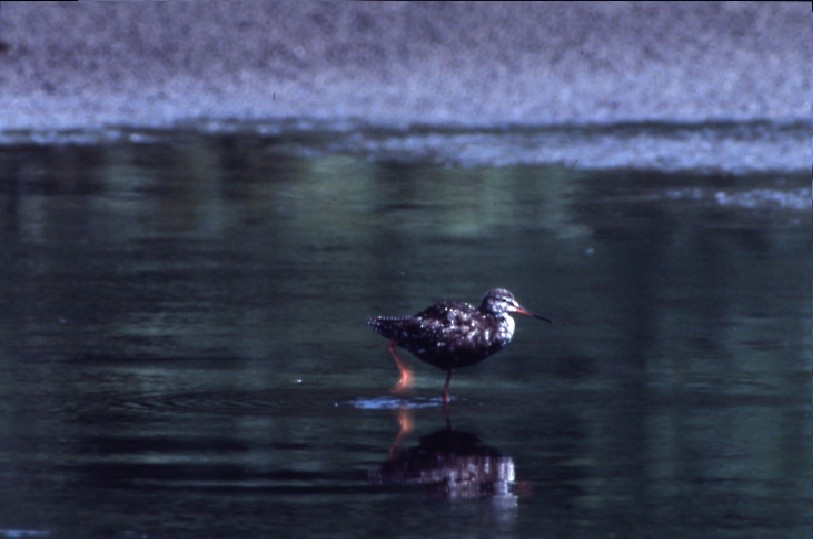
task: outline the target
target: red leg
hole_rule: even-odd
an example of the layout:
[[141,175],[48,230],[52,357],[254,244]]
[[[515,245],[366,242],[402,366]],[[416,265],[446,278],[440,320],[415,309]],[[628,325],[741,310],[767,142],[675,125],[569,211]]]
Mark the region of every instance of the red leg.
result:
[[452,373],[452,369],[448,369],[446,377],[444,387],[442,393],[442,400],[445,407],[448,402],[448,390],[451,377]]
[[387,344],[387,348],[394,360],[399,370],[399,381],[389,390],[393,393],[400,393],[409,388],[413,377],[411,370],[407,368],[401,359],[396,355],[395,348],[396,342],[394,339],[390,339]]
[[399,431],[393,443],[388,449],[388,453],[390,460],[394,460],[397,449],[404,437],[413,431],[414,427],[413,412],[402,406],[397,410],[397,416],[399,427]]

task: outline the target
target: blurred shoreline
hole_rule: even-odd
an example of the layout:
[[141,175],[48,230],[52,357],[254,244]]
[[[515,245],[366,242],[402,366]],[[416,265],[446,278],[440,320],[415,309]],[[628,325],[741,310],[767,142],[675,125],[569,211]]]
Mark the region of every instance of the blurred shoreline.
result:
[[804,3],[448,3],[235,2],[131,3],[3,3],[0,9],[0,40],[8,46],[0,54],[0,130],[91,129],[112,125],[168,127],[188,120],[213,119],[252,120],[302,118],[336,121],[351,119],[372,123],[482,124],[653,121],[808,121],[812,117],[810,4]]

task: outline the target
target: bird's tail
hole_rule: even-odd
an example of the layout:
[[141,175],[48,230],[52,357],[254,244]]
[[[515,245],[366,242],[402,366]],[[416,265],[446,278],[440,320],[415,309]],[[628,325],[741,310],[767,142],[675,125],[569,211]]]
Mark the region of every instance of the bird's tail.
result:
[[402,333],[403,326],[411,317],[385,316],[369,316],[366,321],[367,325],[371,327],[375,331],[385,337],[391,339],[396,337]]

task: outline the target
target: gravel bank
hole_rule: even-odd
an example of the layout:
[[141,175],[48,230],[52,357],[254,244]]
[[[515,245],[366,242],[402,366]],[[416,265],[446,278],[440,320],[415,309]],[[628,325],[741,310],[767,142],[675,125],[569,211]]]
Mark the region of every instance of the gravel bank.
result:
[[811,118],[813,38],[810,3],[486,3],[229,2],[103,3],[3,3],[0,12],[0,40],[9,46],[0,55],[0,130],[94,128],[108,124],[165,125],[196,118],[263,119],[294,117],[329,119],[359,118],[375,122],[530,122],[744,119],[807,120]]

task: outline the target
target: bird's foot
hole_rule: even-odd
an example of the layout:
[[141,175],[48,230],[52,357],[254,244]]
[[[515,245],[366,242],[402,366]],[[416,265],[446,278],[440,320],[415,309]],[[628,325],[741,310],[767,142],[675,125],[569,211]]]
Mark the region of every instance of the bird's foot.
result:
[[387,348],[394,360],[399,371],[399,380],[390,390],[391,393],[396,394],[401,394],[405,391],[410,388],[413,377],[412,371],[407,367],[395,351],[396,341],[391,339],[387,344]]
[[400,395],[406,392],[412,386],[413,375],[411,370],[405,368],[401,368],[399,380],[397,382],[390,390],[390,393]]

